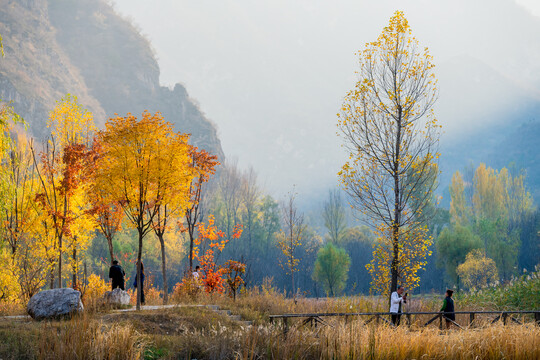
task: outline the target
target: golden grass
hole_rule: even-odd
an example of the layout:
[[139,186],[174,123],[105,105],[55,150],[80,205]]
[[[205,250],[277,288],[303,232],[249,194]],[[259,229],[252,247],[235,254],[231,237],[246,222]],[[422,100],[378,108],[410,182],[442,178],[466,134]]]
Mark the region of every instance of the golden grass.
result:
[[[199,296],[198,302],[216,304],[255,322],[255,326],[246,326],[205,308],[195,307],[183,307],[137,312],[120,313],[96,311],[64,321],[41,322],[0,320],[0,359],[36,358],[41,359],[248,359],[531,359],[540,358],[540,327],[532,324],[518,325],[489,324],[491,317],[479,320],[476,328],[441,330],[437,329],[438,321],[426,328],[418,326],[426,321],[421,315],[411,328],[404,326],[395,328],[373,322],[367,325],[350,317],[348,323],[342,318],[323,318],[329,326],[300,326],[301,319],[289,321],[290,330],[284,339],[282,322],[269,323],[268,314],[292,313],[355,312],[386,311],[386,301],[380,298],[366,297],[349,297],[319,300],[299,298],[296,303],[271,287],[247,291],[236,302],[225,296]],[[416,302],[414,310],[432,311],[437,304],[428,300]],[[466,323],[468,319],[458,317],[458,322]]]
[[136,331],[131,324],[123,325],[116,324],[108,325],[87,316],[74,317],[71,321],[44,323],[40,333],[37,359],[142,359],[145,344],[144,337]]
[[420,358],[453,359],[534,359],[540,357],[540,328],[533,326],[504,326],[500,324],[476,330],[460,330],[440,331],[434,328],[427,328],[420,331],[410,331],[405,328],[394,329],[386,326],[378,327],[366,327],[356,322],[348,326],[344,325],[334,328],[325,328],[320,335],[318,345],[320,354],[329,359],[361,358],[388,359],[416,359]]
[[[177,292],[171,301],[180,304],[192,303],[218,305],[223,308],[232,310],[236,314],[241,315],[243,319],[253,321],[257,324],[263,324],[269,320],[269,315],[276,314],[311,313],[341,313],[364,312],[388,312],[388,299],[376,296],[355,296],[332,298],[322,298],[318,299],[299,297],[295,300],[287,297],[280,291],[270,286],[261,286],[242,291],[235,301],[227,295],[199,293],[194,296],[180,296]],[[439,299],[419,297],[408,303],[407,311],[438,311]]]
[[26,313],[26,306],[20,302],[0,302],[0,316],[21,315],[25,315]]

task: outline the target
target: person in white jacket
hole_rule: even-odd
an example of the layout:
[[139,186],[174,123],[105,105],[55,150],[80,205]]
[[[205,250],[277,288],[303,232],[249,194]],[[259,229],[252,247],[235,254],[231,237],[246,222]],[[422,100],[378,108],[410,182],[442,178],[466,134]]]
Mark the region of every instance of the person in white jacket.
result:
[[400,322],[400,319],[402,311],[402,303],[406,303],[407,295],[402,296],[404,289],[402,286],[398,286],[397,290],[391,294],[391,299],[390,310],[392,322],[395,326],[399,326]]

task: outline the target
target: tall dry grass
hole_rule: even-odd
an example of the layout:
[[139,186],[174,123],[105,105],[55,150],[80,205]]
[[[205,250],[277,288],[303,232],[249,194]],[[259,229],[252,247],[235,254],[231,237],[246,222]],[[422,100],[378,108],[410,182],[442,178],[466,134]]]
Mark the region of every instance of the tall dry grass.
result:
[[131,324],[120,325],[116,324],[108,325],[86,316],[80,316],[68,321],[57,323],[44,323],[40,335],[37,358],[42,359],[122,359],[134,360],[142,358],[145,345],[144,336],[138,333]]
[[[260,286],[242,290],[240,295],[234,300],[226,294],[208,294],[202,291],[197,292],[187,291],[185,287],[176,287],[171,301],[180,304],[205,304],[218,305],[223,308],[232,310],[236,314],[242,315],[243,319],[253,321],[259,325],[269,321],[269,315],[273,314],[312,313],[341,313],[364,312],[388,312],[388,298],[378,296],[354,296],[331,298],[312,298],[298,297],[294,299],[286,296],[285,293],[272,286],[271,282],[267,282]],[[434,299],[430,297],[418,297],[409,301],[405,310],[410,312],[439,310],[440,306],[440,299]]]
[[22,315],[26,315],[26,304],[20,301],[16,301],[18,302],[0,302],[0,316]]
[[273,332],[261,328],[249,332],[238,353],[241,359],[271,358],[276,359],[390,359],[394,360],[407,359],[536,359],[540,358],[540,328],[534,325],[506,326],[500,324],[476,330],[460,330],[440,331],[435,328],[427,328],[420,331],[410,331],[405,328],[391,328],[387,326],[366,326],[356,322],[331,327],[291,329],[286,339]]

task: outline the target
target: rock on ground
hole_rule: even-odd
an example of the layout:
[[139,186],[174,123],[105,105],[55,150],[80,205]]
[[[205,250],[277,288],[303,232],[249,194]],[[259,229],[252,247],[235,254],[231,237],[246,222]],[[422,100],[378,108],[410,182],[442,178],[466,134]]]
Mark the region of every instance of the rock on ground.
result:
[[113,305],[129,305],[130,303],[130,296],[126,291],[122,290],[119,288],[115,288],[114,290],[105,292],[104,297],[104,299],[105,303]]
[[70,316],[76,313],[81,313],[84,309],[81,299],[81,294],[79,291],[69,288],[60,288],[58,289],[45,290],[33,295],[27,306],[27,313],[33,318],[37,320],[60,318],[61,317]]

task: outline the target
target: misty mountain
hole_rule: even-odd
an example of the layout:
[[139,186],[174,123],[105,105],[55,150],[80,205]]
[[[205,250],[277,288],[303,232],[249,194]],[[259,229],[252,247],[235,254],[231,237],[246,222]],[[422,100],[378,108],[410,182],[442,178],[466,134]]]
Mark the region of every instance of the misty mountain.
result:
[[16,111],[25,118],[34,136],[42,137],[47,134],[45,125],[49,112],[58,100],[67,93],[77,95],[81,103],[94,113],[95,120],[98,126],[103,125],[106,118],[116,114],[125,115],[129,112],[139,116],[145,108],[151,112],[161,111],[166,120],[174,124],[177,131],[191,133],[191,143],[204,148],[222,158],[223,152],[215,127],[204,115],[181,84],[176,84],[172,90],[159,84],[160,70],[150,44],[130,22],[116,14],[109,4],[100,0],[0,0],[0,33],[3,37],[6,57],[0,60],[0,99],[13,100]]
[[460,136],[444,142],[441,149],[440,167],[441,171],[440,184],[438,192],[443,194],[442,206],[449,207],[450,197],[448,190],[452,175],[456,171],[464,172],[465,168],[473,165],[475,169],[481,162],[497,170],[506,167],[517,173],[523,169],[526,174],[526,184],[536,204],[540,204],[540,154],[538,144],[540,136],[540,102],[533,102],[516,113],[506,115],[506,121],[492,124],[487,124],[482,127],[470,132],[465,132]]

